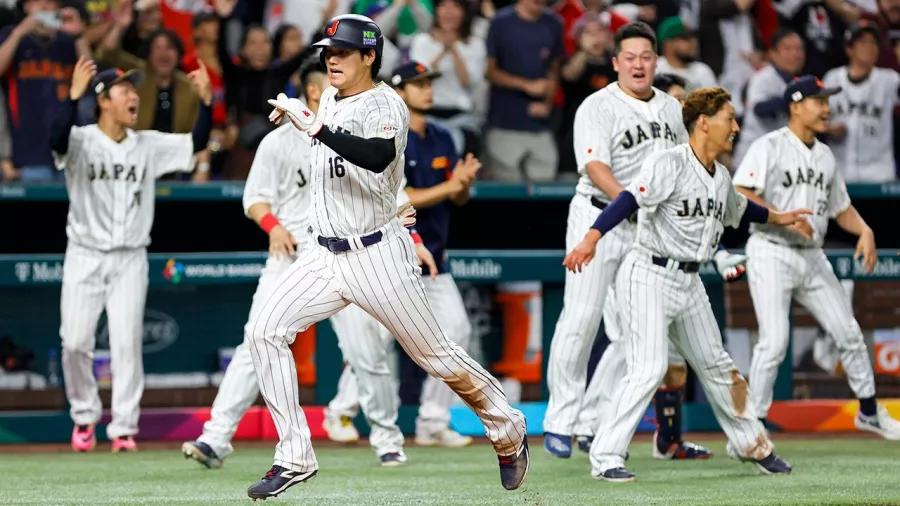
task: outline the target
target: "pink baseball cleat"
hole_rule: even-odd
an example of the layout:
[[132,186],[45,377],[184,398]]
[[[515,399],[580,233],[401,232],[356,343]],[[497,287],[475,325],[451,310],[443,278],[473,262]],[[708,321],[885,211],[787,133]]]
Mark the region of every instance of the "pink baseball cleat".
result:
[[118,437],[113,439],[111,452],[133,452],[137,451],[136,444],[132,436],[124,436],[122,437]]
[[71,440],[72,449],[78,452],[85,452],[92,451],[96,445],[95,424],[89,424],[87,425],[76,425],[73,429]]

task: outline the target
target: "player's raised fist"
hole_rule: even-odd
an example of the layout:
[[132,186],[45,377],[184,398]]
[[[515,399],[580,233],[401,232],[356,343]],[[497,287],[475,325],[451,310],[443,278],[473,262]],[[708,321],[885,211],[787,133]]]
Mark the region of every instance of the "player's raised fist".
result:
[[73,70],[72,83],[70,89],[70,98],[73,100],[79,100],[84,94],[88,88],[92,80],[97,73],[97,67],[93,60],[86,59],[85,57],[80,57]]
[[199,68],[189,73],[187,76],[203,103],[208,107],[211,103],[212,98],[210,81],[206,66],[205,65],[202,60],[198,59],[198,64]]
[[592,260],[595,254],[596,245],[601,236],[600,232],[595,229],[591,229],[586,235],[584,239],[564,258],[563,265],[570,271],[574,273],[580,273]]

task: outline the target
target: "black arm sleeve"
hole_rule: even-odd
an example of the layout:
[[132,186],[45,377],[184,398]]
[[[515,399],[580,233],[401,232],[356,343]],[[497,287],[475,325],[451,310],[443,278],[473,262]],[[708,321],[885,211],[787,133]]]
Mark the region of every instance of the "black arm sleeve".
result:
[[334,132],[323,126],[315,138],[330,148],[347,161],[366,170],[376,173],[382,173],[394,159],[396,155],[394,141],[390,139],[376,138],[369,139],[348,134]]
[[198,118],[192,131],[193,147],[193,152],[196,153],[206,148],[208,144],[212,125],[212,107],[206,105],[201,102],[200,104]]
[[65,155],[68,150],[70,132],[75,123],[78,101],[67,99],[58,103],[55,111],[51,128],[51,147],[53,151],[60,155]]

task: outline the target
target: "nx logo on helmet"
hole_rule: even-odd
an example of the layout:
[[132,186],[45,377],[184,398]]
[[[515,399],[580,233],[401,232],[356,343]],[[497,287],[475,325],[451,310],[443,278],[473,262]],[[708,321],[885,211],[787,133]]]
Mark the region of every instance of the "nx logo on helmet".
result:
[[362,31],[363,39],[363,45],[373,46],[377,44],[376,36],[374,31]]
[[329,36],[334,36],[336,32],[338,26],[340,22],[339,20],[334,20],[331,24],[326,30],[326,35]]

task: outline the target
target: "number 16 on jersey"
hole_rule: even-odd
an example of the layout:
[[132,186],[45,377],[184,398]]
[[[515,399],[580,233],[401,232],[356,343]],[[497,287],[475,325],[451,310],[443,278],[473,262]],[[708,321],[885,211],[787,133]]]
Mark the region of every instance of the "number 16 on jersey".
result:
[[339,177],[338,178],[346,176],[346,170],[344,164],[344,158],[337,156],[328,159],[329,171],[331,178]]

